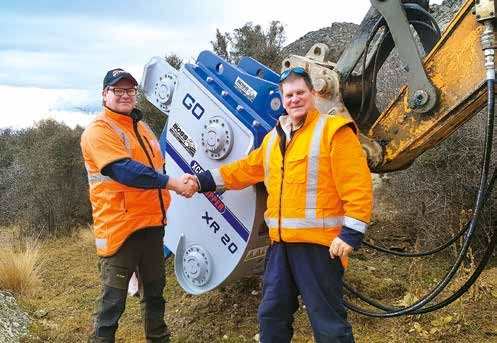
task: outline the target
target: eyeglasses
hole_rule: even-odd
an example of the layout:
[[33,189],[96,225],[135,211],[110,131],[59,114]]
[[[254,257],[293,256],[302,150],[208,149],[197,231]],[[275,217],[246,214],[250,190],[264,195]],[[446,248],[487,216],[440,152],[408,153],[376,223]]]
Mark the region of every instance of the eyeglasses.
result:
[[119,88],[109,87],[108,89],[112,91],[116,96],[122,96],[126,93],[129,96],[135,96],[137,93],[137,89],[135,88]]
[[287,79],[289,75],[293,73],[301,76],[305,76],[308,75],[304,68],[299,66],[297,67],[295,67],[287,69],[281,74],[280,79],[280,83]]

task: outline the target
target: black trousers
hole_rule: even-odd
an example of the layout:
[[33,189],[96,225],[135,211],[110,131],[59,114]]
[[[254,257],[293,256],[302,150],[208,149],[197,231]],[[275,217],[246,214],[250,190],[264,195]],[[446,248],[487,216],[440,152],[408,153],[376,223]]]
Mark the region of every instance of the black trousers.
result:
[[114,342],[116,331],[118,327],[118,322],[125,308],[128,284],[133,272],[137,272],[140,285],[141,310],[144,323],[144,329],[147,342],[169,342],[169,332],[164,320],[165,302],[163,295],[163,290],[165,286],[165,268],[163,246],[164,227],[155,227],[144,229],[134,232],[114,255],[107,257],[100,257],[99,262],[99,268],[102,285],[102,292],[96,301],[93,331],[90,337],[90,342]]

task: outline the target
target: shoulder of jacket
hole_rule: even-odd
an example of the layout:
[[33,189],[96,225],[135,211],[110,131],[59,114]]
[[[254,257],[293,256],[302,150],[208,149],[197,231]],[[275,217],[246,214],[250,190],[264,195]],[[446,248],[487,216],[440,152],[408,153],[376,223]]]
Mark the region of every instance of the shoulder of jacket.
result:
[[329,131],[330,130],[334,133],[339,129],[342,127],[347,126],[351,127],[353,131],[357,134],[358,130],[353,120],[352,119],[342,115],[332,114],[334,115],[326,115],[328,116],[327,121]]
[[103,129],[104,130],[109,130],[114,131],[112,127],[112,125],[107,118],[106,118],[101,114],[93,118],[83,131],[82,136],[86,136],[92,133],[94,134]]
[[266,133],[263,139],[263,141],[268,141],[272,136],[277,135],[277,131],[276,126],[274,127]]
[[140,120],[138,125],[139,125],[144,128],[148,135],[153,138],[156,139],[157,139],[157,137],[152,129],[149,124],[142,120]]

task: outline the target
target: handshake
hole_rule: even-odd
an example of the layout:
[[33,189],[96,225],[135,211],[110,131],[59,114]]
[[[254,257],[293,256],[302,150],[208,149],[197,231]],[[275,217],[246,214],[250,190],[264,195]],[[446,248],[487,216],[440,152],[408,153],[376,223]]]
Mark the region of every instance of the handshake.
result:
[[191,198],[195,193],[199,191],[199,185],[197,177],[193,175],[185,173],[181,177],[177,178],[170,177],[167,185],[167,189],[173,190],[179,195],[183,196],[186,198]]

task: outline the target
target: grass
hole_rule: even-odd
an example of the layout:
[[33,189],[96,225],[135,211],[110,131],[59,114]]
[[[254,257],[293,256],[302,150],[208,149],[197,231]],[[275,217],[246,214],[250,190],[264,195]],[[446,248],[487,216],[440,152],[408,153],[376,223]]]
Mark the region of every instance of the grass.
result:
[[[44,258],[41,286],[31,295],[22,296],[18,299],[21,305],[31,316],[30,334],[23,342],[85,342],[91,327],[91,317],[94,301],[100,291],[92,233],[84,228],[70,236],[45,241],[39,252]],[[494,322],[497,311],[497,266],[485,271],[475,286],[462,299],[439,311],[425,315],[386,319],[376,319],[348,313],[358,343],[409,342],[497,342],[497,327]],[[257,277],[236,282],[199,296],[192,296],[181,290],[174,277],[173,262],[170,258],[167,263],[167,277],[165,294],[167,301],[166,320],[173,334],[173,342],[255,342],[254,337],[258,332],[256,313],[261,295],[261,283]],[[413,260],[391,259],[362,250],[352,259],[350,270],[345,274],[348,281],[359,289],[386,303],[398,305],[404,301],[422,296],[446,270],[449,262],[442,259]],[[144,342],[138,298],[128,298],[126,310],[121,320],[116,342]],[[301,307],[296,313],[294,325],[295,331],[293,343],[313,342],[312,333],[305,310]],[[33,314],[41,309],[48,314],[39,319]],[[464,281],[463,274],[455,283],[454,287]]]
[[27,297],[35,293],[41,284],[40,274],[42,265],[40,259],[40,249],[37,241],[28,241],[18,247],[10,240],[3,244],[0,254],[0,290],[7,290],[18,296]]

